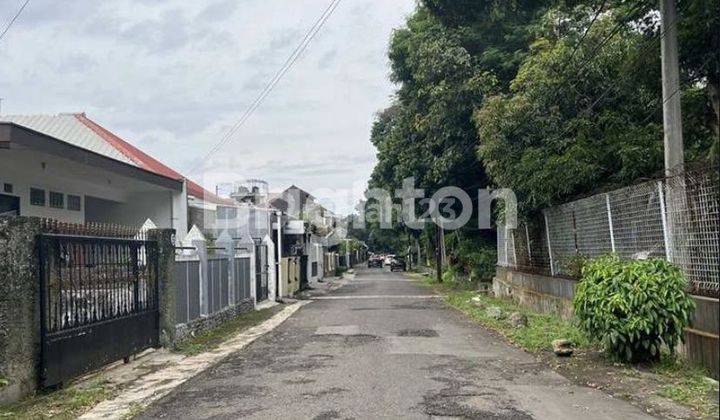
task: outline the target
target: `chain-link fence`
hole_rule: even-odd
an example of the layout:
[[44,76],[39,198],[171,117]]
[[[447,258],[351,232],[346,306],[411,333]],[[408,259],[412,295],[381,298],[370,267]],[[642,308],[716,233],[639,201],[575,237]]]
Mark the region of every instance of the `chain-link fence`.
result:
[[720,277],[720,186],[717,167],[708,169],[692,171],[665,179],[646,182],[545,209],[539,219],[521,222],[516,229],[498,228],[498,265],[516,268],[520,270],[565,277],[579,277],[581,264],[586,259],[613,253],[624,259],[666,258],[683,269],[694,293],[718,297]]

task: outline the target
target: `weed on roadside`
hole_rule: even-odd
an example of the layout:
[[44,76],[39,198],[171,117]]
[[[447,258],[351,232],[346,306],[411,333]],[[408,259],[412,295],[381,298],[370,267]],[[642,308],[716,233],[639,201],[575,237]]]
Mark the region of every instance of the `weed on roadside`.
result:
[[718,399],[720,395],[717,381],[707,378],[705,370],[689,363],[668,357],[663,357],[660,362],[652,366],[651,371],[665,379],[659,394],[680,403],[694,408],[701,416],[711,418],[718,418],[720,414],[718,407]]
[[[545,353],[544,359],[555,367],[557,360],[549,351],[551,340],[558,338],[570,339],[575,345],[577,357],[573,357],[556,366],[568,378],[579,384],[603,389],[615,395],[632,401],[652,410],[658,409],[646,396],[653,395],[671,400],[690,409],[700,418],[718,418],[718,400],[720,395],[717,381],[707,378],[704,370],[681,359],[676,359],[666,354],[656,363],[645,366],[636,366],[618,362],[610,356],[599,350],[576,325],[557,316],[540,314],[523,307],[508,299],[497,298],[467,290],[468,286],[449,283],[438,284],[432,276],[416,273],[408,273],[410,277],[444,295],[447,304],[459,310],[481,325],[500,334],[514,345],[536,354]],[[505,314],[518,312],[528,317],[528,326],[516,328],[505,319],[496,319],[487,315],[486,310],[490,306],[497,306]]]
[[248,312],[224,323],[215,328],[179,343],[172,350],[181,353],[190,356],[215,349],[222,343],[234,335],[242,331],[259,324],[271,317],[283,308],[280,304],[269,308]]
[[75,386],[44,394],[37,394],[15,404],[0,407],[0,418],[17,419],[72,419],[77,417],[89,408],[101,402],[110,398],[114,395],[114,391],[109,389],[105,381],[98,381],[81,386]]

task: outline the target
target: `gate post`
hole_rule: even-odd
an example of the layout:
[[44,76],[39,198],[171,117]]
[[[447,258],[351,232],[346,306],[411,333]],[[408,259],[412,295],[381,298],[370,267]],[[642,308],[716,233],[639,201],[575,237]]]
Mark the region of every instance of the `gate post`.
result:
[[37,368],[40,357],[40,320],[38,260],[36,253],[37,234],[41,233],[39,219],[20,217],[0,217],[0,376],[8,381],[7,385],[0,387],[0,404],[15,402],[36,390],[38,377]]
[[174,344],[176,332],[175,327],[177,323],[176,304],[176,285],[174,277],[175,251],[174,239],[175,235],[175,229],[152,229],[148,231],[148,239],[156,242],[157,273],[158,291],[158,300],[159,320],[158,324],[159,342],[162,346],[169,347]]

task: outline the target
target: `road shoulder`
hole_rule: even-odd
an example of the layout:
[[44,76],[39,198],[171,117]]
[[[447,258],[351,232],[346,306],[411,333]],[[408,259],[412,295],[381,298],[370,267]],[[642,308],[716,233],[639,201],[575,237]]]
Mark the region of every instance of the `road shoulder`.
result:
[[[459,290],[430,281],[426,275],[408,272],[406,276],[444,296],[445,303],[510,345],[524,350],[533,355],[537,361],[563,376],[576,385],[599,390],[613,397],[627,401],[650,414],[667,418],[718,418],[718,382],[704,377],[702,373],[681,363],[665,363],[658,367],[635,366],[613,362],[582,338],[576,337],[578,333],[573,325],[550,315],[537,314],[508,300],[494,298],[468,290]],[[550,343],[555,338],[574,338],[583,343],[570,358],[558,358],[551,352]],[[521,313],[529,319],[530,327],[516,328],[510,325],[509,316],[513,312]],[[489,306],[497,306],[506,315],[501,319],[494,319],[485,313]],[[671,396],[685,397],[680,400]]]

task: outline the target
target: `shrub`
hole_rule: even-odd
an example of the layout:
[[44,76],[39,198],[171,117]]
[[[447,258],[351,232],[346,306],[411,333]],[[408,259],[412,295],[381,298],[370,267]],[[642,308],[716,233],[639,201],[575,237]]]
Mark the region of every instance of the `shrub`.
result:
[[443,271],[442,275],[442,279],[444,283],[455,283],[459,278],[459,271],[457,267],[453,266],[447,266]]
[[695,304],[685,291],[687,284],[681,270],[664,260],[658,259],[639,261],[622,261],[612,255],[589,261],[582,269],[582,278],[576,290],[574,301],[574,308],[582,329],[591,337],[598,339],[606,348],[623,361],[638,362],[659,359],[661,345],[666,344],[672,352],[678,342],[683,339],[683,328],[688,324]]
[[491,280],[495,273],[497,257],[496,252],[496,247],[494,243],[488,243],[484,240],[479,238],[468,238],[463,240],[458,244],[457,251],[457,264],[462,267],[463,272],[473,281],[486,281]]

